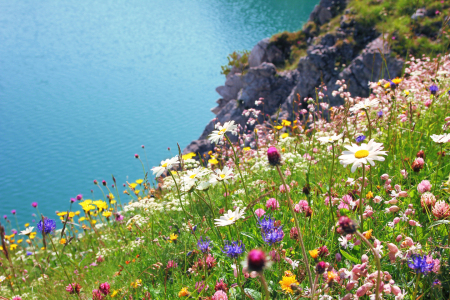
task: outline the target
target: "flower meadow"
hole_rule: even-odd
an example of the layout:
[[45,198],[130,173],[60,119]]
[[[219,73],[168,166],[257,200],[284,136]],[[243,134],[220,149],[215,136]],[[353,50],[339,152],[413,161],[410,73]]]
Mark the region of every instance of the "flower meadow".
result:
[[337,81],[338,89],[332,93],[341,97],[344,105],[331,108],[322,92],[328,87],[317,86],[317,98],[298,98],[292,117],[286,121],[263,115],[264,99],[255,99],[255,108],[242,111],[250,119],[245,127],[229,122],[217,125],[208,138],[216,149],[200,158],[196,153],[181,154],[163,161],[151,169],[145,168],[146,150],[142,145],[142,154],[135,154],[136,162],[143,165],[142,177],[119,186],[114,177],[111,182],[94,180],[92,195],[77,195],[63,210],[47,216],[40,215],[38,201],[31,204],[36,210],[36,219],[28,224],[18,224],[14,217],[20,210],[5,216],[1,223],[0,299],[234,299],[449,299],[450,295],[450,78],[450,55],[433,59],[409,57],[403,77],[369,83],[372,92],[368,98],[354,97],[347,91],[347,82]]

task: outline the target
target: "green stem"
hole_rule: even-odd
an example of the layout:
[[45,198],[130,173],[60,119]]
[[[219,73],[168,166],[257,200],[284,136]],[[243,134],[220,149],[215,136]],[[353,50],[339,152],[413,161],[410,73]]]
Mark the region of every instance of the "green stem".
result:
[[[359,204],[360,220],[360,225],[361,231],[364,231],[364,227],[363,212],[364,211],[363,206],[363,201],[365,182],[365,164],[362,164],[362,177],[363,177],[361,189],[360,200]],[[360,254],[363,255],[363,248],[361,244],[360,250],[361,248]]]
[[[298,232],[299,236],[299,240],[302,251],[304,261],[308,275],[309,283],[312,290],[313,288],[313,282],[310,268],[309,264],[309,260],[307,255],[306,252],[303,240],[303,235],[299,225],[298,219],[291,202],[289,191],[289,188],[286,183],[279,166],[277,164],[276,168],[278,172],[286,191],[287,195],[287,197],[288,205],[294,218],[296,228]],[[314,292],[313,289],[312,292]]]
[[434,181],[433,189],[433,193],[434,195],[437,184],[437,176],[439,171],[439,167],[441,162],[441,159],[443,155],[442,154],[442,147],[443,149],[442,145],[444,144],[439,144],[441,145],[440,148],[441,151],[440,152],[438,160],[438,164],[436,168],[436,171]]
[[332,188],[332,179],[334,174],[333,173],[334,165],[335,153],[334,142],[332,145],[332,163],[330,175],[329,184],[329,204],[332,218],[333,224],[333,225],[335,224],[334,211],[333,213],[332,200],[331,192]]
[[249,196],[246,184],[241,172],[239,165],[239,160],[238,162],[237,154],[233,145],[231,141],[225,133],[224,135],[225,137],[229,143],[232,150],[234,154],[234,160],[236,167],[237,168],[241,178],[244,188],[246,195],[247,200],[247,204],[249,204]]
[[419,281],[421,273],[418,273],[416,279],[414,291],[412,298],[412,299],[416,299],[417,291],[418,291]]
[[176,186],[177,191],[180,203],[180,205],[184,213],[191,218],[194,219],[194,217],[186,211],[182,203],[180,191],[177,183],[175,178],[170,170],[167,171],[171,174],[171,175]]
[[270,300],[270,294],[268,288],[268,286],[264,276],[263,271],[261,271],[260,275],[261,281],[265,295],[266,300]]

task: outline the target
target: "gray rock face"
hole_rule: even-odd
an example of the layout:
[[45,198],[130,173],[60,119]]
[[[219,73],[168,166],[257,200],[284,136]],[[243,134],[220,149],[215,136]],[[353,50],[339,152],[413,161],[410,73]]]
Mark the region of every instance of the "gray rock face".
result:
[[[223,97],[217,101],[219,105],[212,110],[216,115],[216,120],[211,120],[199,138],[184,149],[183,153],[194,152],[202,154],[214,149],[214,145],[206,139],[213,129],[216,122],[224,123],[233,120],[247,130],[251,130],[252,126],[246,125],[247,117],[241,116],[244,109],[255,108],[255,101],[262,97],[264,101],[263,114],[275,118],[279,109],[279,118],[293,120],[293,104],[298,98],[316,97],[316,89],[322,84],[326,85],[328,89],[324,92],[331,105],[341,105],[343,100],[339,97],[332,97],[332,91],[337,89],[335,81],[345,79],[349,90],[353,96],[369,96],[368,81],[376,81],[382,78],[394,78],[400,74],[403,66],[403,60],[393,57],[389,48],[372,28],[365,28],[358,24],[349,16],[343,15],[339,28],[334,33],[310,39],[306,57],[301,58],[296,69],[291,71],[277,72],[275,64],[282,55],[281,51],[271,44],[268,38],[261,41],[254,47],[250,54],[249,59],[250,68],[245,75],[233,71],[228,75],[224,86],[220,86],[215,90]],[[320,26],[345,9],[346,0],[321,0],[311,14],[310,19]],[[383,57],[386,61],[388,72],[381,73],[381,68],[384,64]],[[348,42],[353,39],[355,43]],[[235,141],[235,137],[229,136]]]
[[276,47],[270,44],[270,38],[265,38],[259,42],[254,47],[251,52],[249,56],[248,62],[250,67],[256,67],[260,65],[265,62],[274,63],[280,63],[284,61],[284,57],[282,51]]

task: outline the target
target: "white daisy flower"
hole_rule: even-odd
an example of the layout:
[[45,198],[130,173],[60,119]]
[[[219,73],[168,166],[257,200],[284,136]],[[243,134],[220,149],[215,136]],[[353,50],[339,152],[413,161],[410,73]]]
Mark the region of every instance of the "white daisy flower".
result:
[[339,155],[340,163],[345,167],[350,164],[353,164],[351,169],[352,173],[356,171],[356,169],[364,164],[369,164],[374,166],[374,160],[383,161],[386,159],[379,155],[387,155],[387,151],[382,151],[383,147],[383,143],[377,143],[373,140],[370,140],[367,144],[363,144],[359,145],[355,144],[347,145],[343,146],[350,151],[344,151],[340,157]]
[[210,187],[211,183],[208,181],[203,181],[199,183],[196,188],[198,190],[203,190],[201,191],[208,189]]
[[440,144],[450,142],[450,132],[449,134],[435,135],[434,134],[430,136],[433,141]]
[[220,219],[215,219],[215,225],[218,226],[226,226],[230,225],[234,223],[239,219],[243,218],[243,217],[245,213],[245,209],[244,207],[241,211],[239,207],[237,207],[235,211],[228,210],[228,213],[227,213],[220,217]]
[[212,133],[208,136],[208,140],[210,140],[212,144],[213,143],[217,143],[221,142],[226,132],[230,132],[235,135],[237,134],[237,125],[235,125],[234,120],[230,120],[232,121],[225,122],[223,126],[216,124],[216,130],[212,131]]
[[319,137],[318,139],[322,144],[331,143],[333,143],[337,141],[343,137],[343,134],[340,134],[338,135],[335,134],[331,136]]
[[212,176],[210,180],[211,183],[214,183],[218,181],[223,181],[227,182],[228,179],[232,179],[233,177],[233,170],[227,166],[226,166],[222,169],[224,170],[217,169],[213,171],[216,173],[212,173],[211,176]]
[[202,167],[200,167],[191,170],[187,170],[186,174],[183,176],[183,180],[187,182],[191,182],[189,181],[195,182],[204,175],[205,175],[207,171],[208,170]]
[[352,107],[349,110],[354,113],[360,110],[366,110],[372,107],[374,107],[378,106],[379,102],[377,99],[369,100],[371,99],[365,99],[365,100],[360,102],[356,104]]
[[27,236],[33,232],[34,227],[29,227],[24,230],[20,232],[20,235],[27,235]]
[[154,167],[152,168],[153,174],[155,177],[159,177],[166,169],[171,169],[172,166],[177,164],[179,163],[179,159],[178,156],[175,156],[175,157],[161,161],[161,165],[157,167]]

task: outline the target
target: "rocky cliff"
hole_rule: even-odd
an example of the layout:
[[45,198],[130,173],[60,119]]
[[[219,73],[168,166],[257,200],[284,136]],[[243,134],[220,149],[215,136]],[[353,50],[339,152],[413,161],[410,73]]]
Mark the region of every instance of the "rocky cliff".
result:
[[[251,130],[251,126],[246,123],[248,118],[241,115],[243,111],[255,107],[255,99],[264,98],[263,117],[276,119],[277,115],[281,118],[292,120],[294,105],[306,106],[305,101],[298,101],[309,97],[316,98],[316,89],[321,85],[327,86],[327,90],[323,90],[324,96],[322,101],[326,101],[335,106],[343,103],[342,99],[332,95],[332,91],[337,89],[335,81],[345,79],[352,96],[368,96],[369,92],[368,82],[392,78],[400,75],[404,62],[392,54],[383,36],[374,28],[357,22],[348,8],[346,0],[321,0],[311,14],[301,33],[306,55],[301,57],[293,70],[279,71],[290,54],[290,47],[283,47],[268,38],[262,40],[252,50],[248,59],[248,68],[243,71],[235,68],[226,76],[225,85],[216,89],[221,98],[217,100],[218,106],[211,110],[217,115],[205,128],[199,139],[192,142],[184,149],[184,153],[193,152],[203,154],[213,149],[214,145],[206,139],[213,129],[216,122],[222,123],[232,120]],[[319,28],[329,28],[325,32]]]

